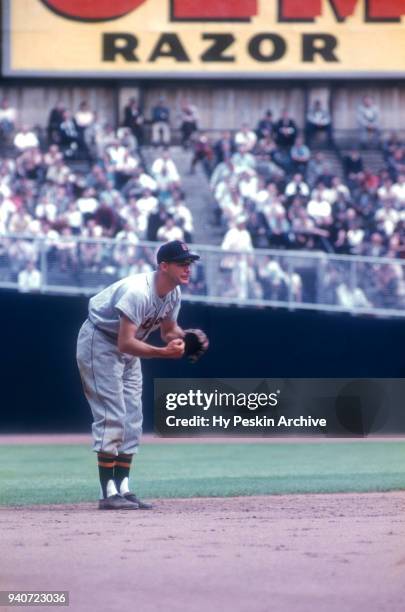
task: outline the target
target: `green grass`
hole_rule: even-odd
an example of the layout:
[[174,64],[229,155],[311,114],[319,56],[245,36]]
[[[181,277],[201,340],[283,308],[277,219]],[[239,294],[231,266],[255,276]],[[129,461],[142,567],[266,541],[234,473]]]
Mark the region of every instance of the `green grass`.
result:
[[[405,489],[405,442],[360,441],[347,443],[247,444],[156,444],[144,446],[135,461],[132,480],[136,491],[145,497],[183,497],[302,493],[363,492]],[[85,446],[51,445],[5,445],[0,447],[0,504],[21,505],[47,503],[71,503],[95,500],[98,496],[98,478],[94,454]]]

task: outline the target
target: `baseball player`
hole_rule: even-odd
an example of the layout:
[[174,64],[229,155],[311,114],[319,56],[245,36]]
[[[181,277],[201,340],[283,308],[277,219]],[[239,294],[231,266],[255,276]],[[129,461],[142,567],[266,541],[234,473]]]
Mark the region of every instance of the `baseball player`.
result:
[[[111,285],[90,299],[88,318],[81,327],[77,344],[77,360],[85,394],[93,414],[93,450],[97,452],[101,494],[99,502],[99,509],[150,509],[152,505],[142,501],[129,489],[129,475],[133,454],[137,453],[142,431],[142,378],[140,358],[158,358],[177,359],[183,356],[185,348],[185,332],[177,325],[177,318],[180,307],[180,285],[186,285],[189,281],[191,264],[200,258],[196,253],[192,253],[184,242],[176,240],[160,246],[157,255],[158,271],[130,276]],[[160,327],[165,347],[157,347],[146,342],[150,333]]]

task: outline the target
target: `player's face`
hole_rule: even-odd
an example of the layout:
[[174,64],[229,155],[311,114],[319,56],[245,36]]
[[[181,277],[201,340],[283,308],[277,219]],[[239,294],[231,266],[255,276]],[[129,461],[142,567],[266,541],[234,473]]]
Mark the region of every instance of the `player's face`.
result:
[[187,285],[190,279],[191,265],[191,261],[186,261],[184,262],[173,262],[167,265],[167,272],[170,277],[172,281],[179,285]]

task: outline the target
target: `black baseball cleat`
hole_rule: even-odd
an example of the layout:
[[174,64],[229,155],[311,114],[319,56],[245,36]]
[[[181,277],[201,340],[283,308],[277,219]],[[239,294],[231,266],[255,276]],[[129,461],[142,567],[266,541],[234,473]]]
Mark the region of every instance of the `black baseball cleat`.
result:
[[145,502],[137,498],[137,496],[133,493],[130,492],[125,494],[124,495],[125,500],[129,500],[132,503],[136,504],[139,509],[144,509],[146,510],[153,509],[153,504]]
[[99,506],[98,506],[100,510],[134,510],[140,507],[137,502],[126,498],[118,494],[116,494],[99,500]]

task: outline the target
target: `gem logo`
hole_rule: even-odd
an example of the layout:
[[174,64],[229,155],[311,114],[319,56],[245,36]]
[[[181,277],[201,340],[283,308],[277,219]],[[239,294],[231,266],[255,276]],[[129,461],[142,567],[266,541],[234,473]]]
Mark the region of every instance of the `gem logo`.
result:
[[114,0],[113,2],[110,0],[42,0],[44,4],[54,11],[67,18],[83,21],[105,21],[118,18],[134,10],[147,1],[145,0]]
[[[323,14],[327,4],[331,7],[337,22],[343,22],[354,14],[359,4],[364,6],[364,21],[369,22],[399,22],[401,16],[405,13],[404,0],[305,0],[278,0],[277,22],[312,22]],[[259,0],[162,0],[163,5],[166,1],[170,14],[170,21],[243,21],[247,22],[258,15]],[[41,0],[45,5],[52,10],[66,18],[83,21],[107,21],[119,18],[135,10],[150,0]]]
[[[257,14],[258,0],[203,0],[168,0],[172,20],[182,20],[235,21],[246,21]],[[84,21],[106,21],[119,18],[133,11],[146,2],[147,0],[109,0],[41,0],[48,8],[67,18]]]

